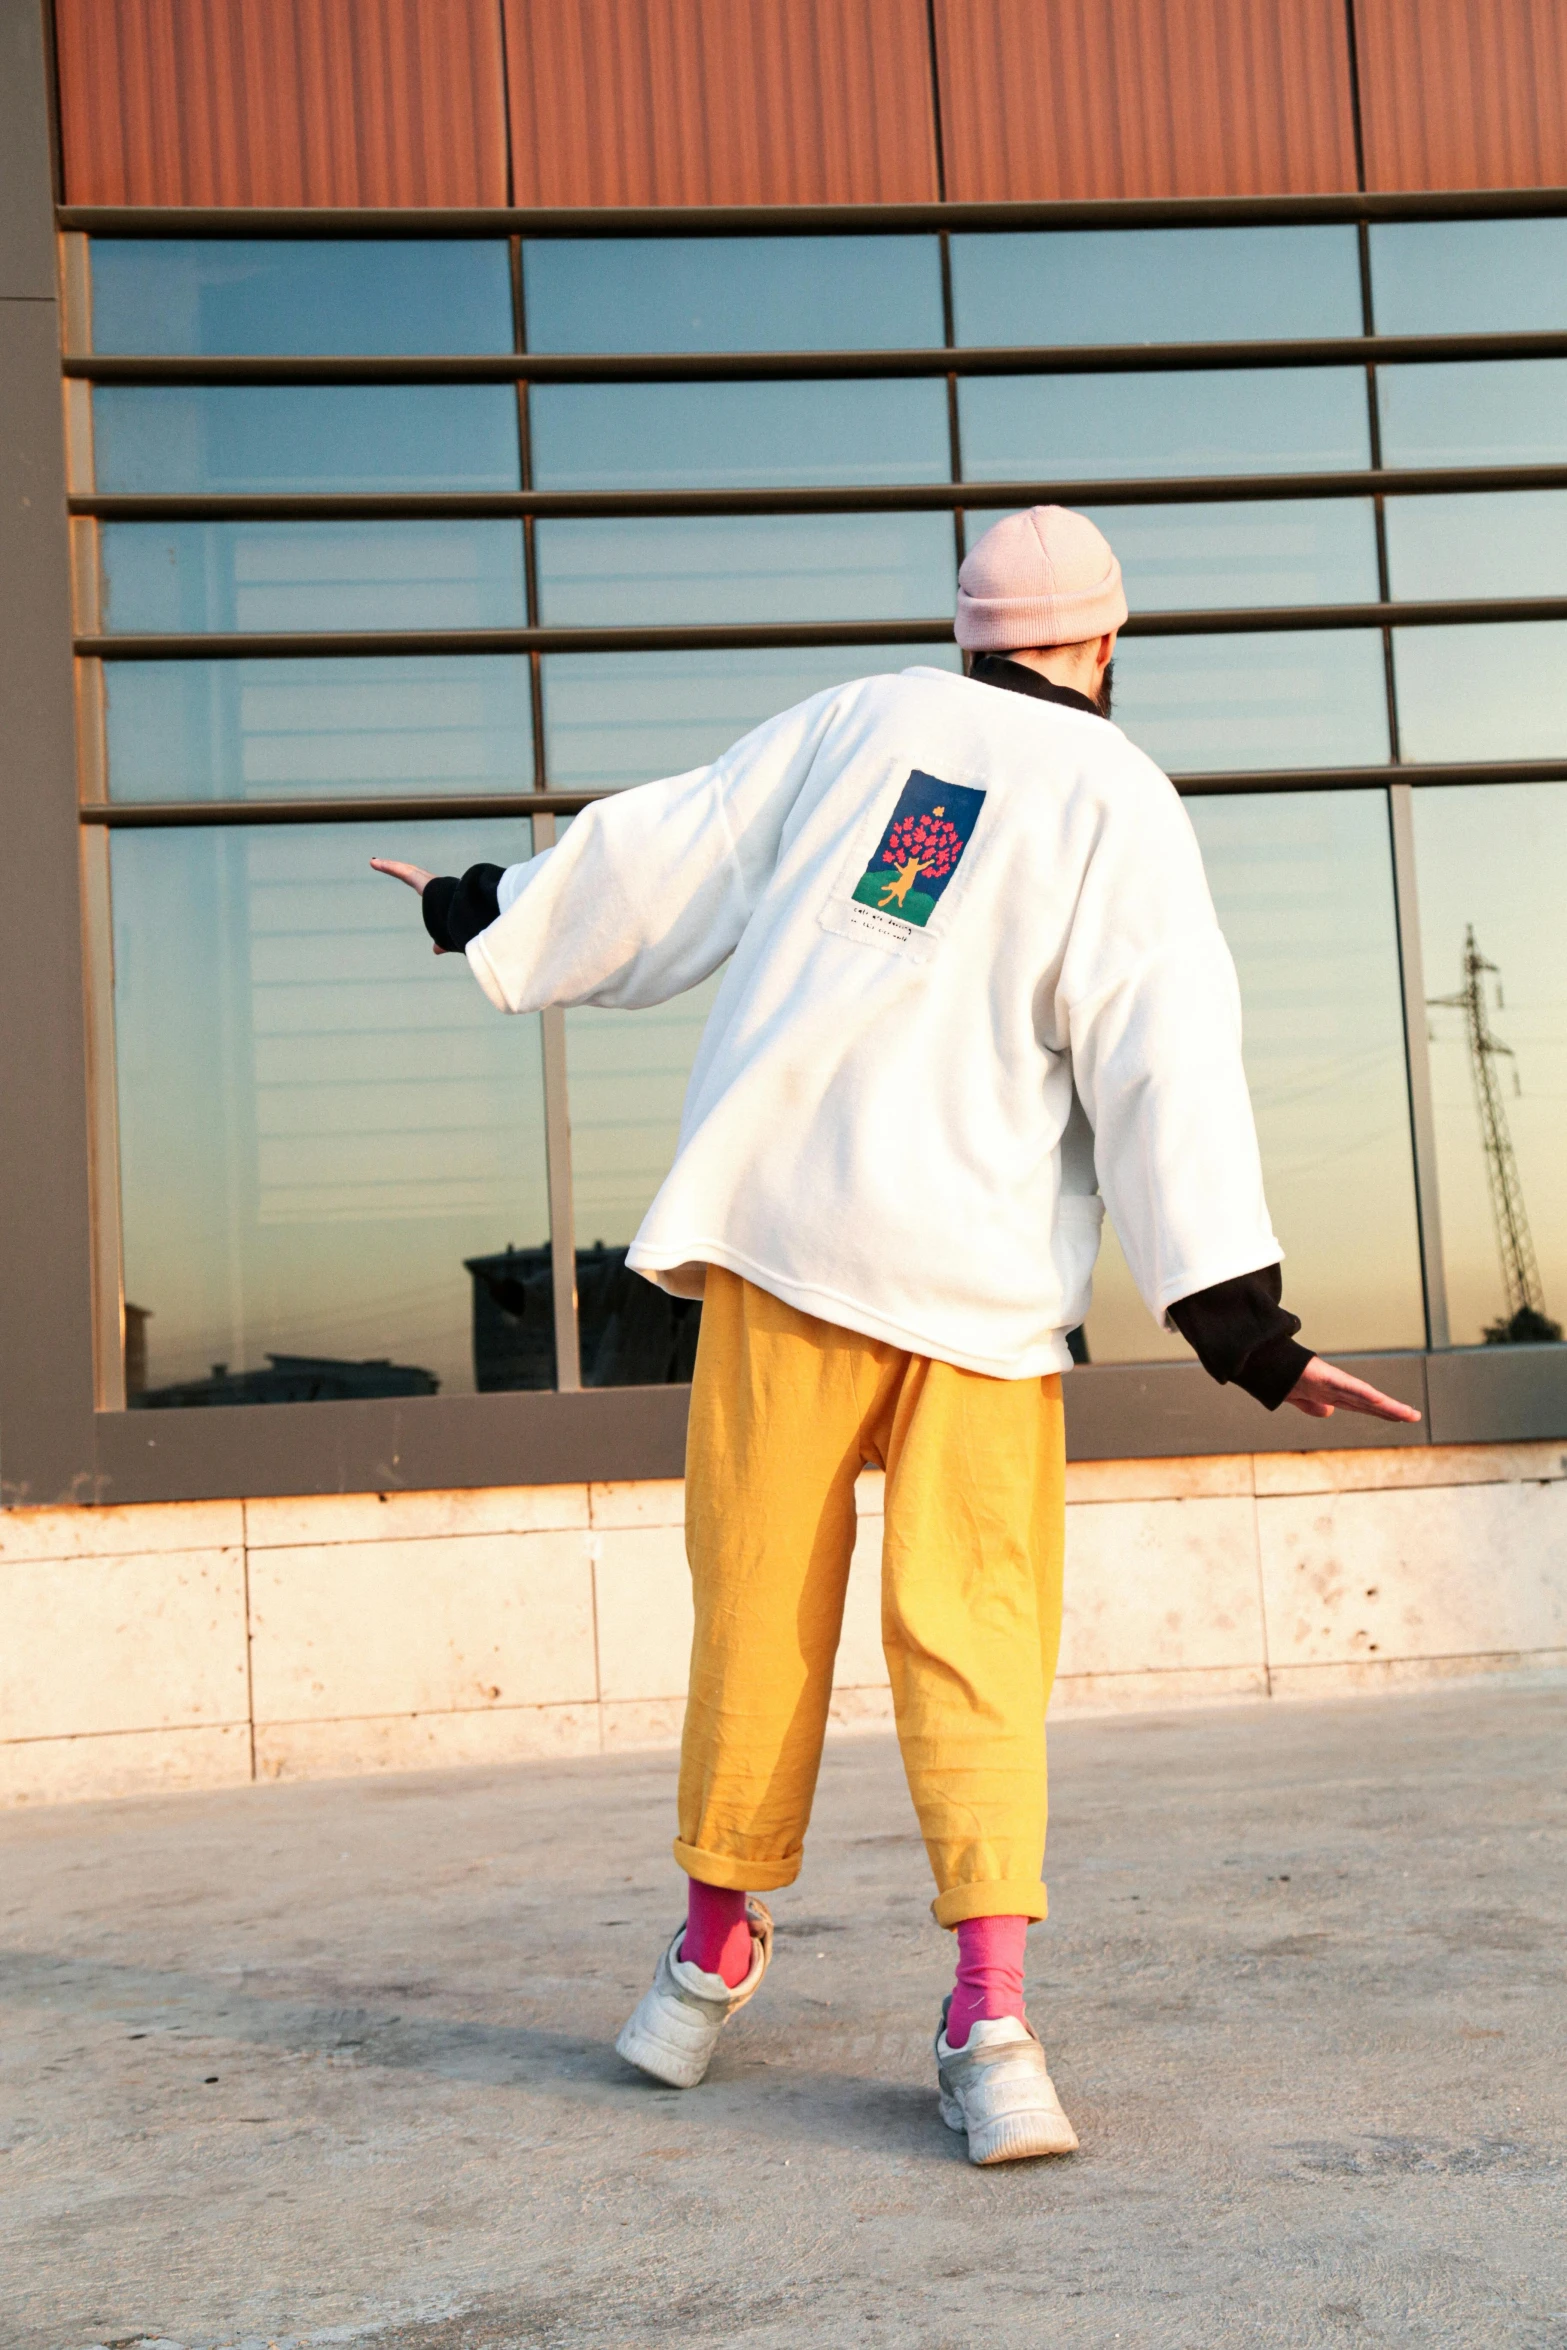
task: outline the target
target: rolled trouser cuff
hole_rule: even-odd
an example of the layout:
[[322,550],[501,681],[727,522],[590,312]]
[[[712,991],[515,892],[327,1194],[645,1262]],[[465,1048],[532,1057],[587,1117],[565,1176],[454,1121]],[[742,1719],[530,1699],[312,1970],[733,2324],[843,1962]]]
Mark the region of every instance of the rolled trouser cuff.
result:
[[999,1880],[960,1884],[938,1894],[932,1904],[932,1914],[938,1924],[951,1930],[971,1919],[988,1916],[1023,1916],[1034,1922],[1043,1921],[1049,1912],[1045,1885],[1039,1879],[1025,1880]]
[[800,1852],[771,1860],[737,1858],[689,1845],[677,1838],[672,1845],[676,1864],[692,1878],[716,1888],[761,1893],[786,1887],[797,1879],[804,1855]]

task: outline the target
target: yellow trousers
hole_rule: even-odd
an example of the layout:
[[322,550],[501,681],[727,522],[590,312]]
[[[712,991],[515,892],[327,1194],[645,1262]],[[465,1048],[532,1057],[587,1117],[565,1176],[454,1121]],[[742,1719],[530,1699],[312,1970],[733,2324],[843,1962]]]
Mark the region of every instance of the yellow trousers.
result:
[[882,1625],[902,1758],[936,1884],[935,1918],[948,1928],[976,1915],[1046,1915],[1041,1873],[1046,1829],[1045,1715],[1059,1649],[1064,1531],[1064,1443],[1059,1377],[1001,1381],[918,1356],[805,1315],[729,1272],[708,1268],[687,1447],[687,1539],[695,1602],[695,1634],[679,1788],[677,1861],[690,1875],[717,1886],[765,1892],[796,1879],[818,1771],[856,1524],[854,1481],[866,1463],[886,1468]]

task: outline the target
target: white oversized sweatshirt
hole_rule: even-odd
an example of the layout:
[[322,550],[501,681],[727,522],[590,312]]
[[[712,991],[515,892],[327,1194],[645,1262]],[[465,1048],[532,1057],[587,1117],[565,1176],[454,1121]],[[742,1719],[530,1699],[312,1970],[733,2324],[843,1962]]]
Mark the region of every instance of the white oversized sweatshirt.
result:
[[1005,1379],[1069,1368],[1066,1334],[1085,1319],[1105,1202],[1150,1311],[1283,1256],[1270,1228],[1241,1053],[1238,989],[1188,818],[1167,778],[1114,727],[1094,715],[920,667],[827,690],[756,729],[709,767],[594,802],[557,845],[503,875],[499,916],[466,950],[490,1000],[512,1013],[583,1003],[634,1009],[668,1001],[729,961],[689,1079],[675,1159],[628,1253],[631,1267],[677,1294],[699,1294],[705,1266],[721,1264],[807,1313],[910,1350]]

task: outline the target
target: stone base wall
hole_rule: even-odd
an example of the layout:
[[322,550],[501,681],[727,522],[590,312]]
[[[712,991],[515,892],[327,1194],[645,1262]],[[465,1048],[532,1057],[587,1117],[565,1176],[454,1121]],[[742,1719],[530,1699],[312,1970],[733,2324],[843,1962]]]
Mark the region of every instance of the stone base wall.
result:
[[[10,1511],[0,1514],[0,1802],[44,1802],[281,1779],[593,1754],[673,1744],[679,1734],[691,1623],[679,1482]],[[1387,1689],[1468,1674],[1567,1670],[1567,1447],[1532,1444],[1077,1464],[1069,1473],[1066,1627],[1053,1717],[1086,1708],[1151,1707]],[[833,1715],[842,1731],[889,1725],[892,1714],[878,1632],[882,1479],[866,1475]]]

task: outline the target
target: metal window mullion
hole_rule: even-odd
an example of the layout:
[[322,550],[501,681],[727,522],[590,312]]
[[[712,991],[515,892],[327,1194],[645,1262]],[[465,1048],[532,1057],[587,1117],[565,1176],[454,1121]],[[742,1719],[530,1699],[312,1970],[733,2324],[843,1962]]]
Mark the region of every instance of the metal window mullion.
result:
[[92,234],[159,238],[452,239],[521,235],[533,238],[911,234],[952,229],[970,230],[1344,224],[1359,221],[1537,218],[1567,215],[1567,191],[1560,186],[1183,196],[957,200],[788,206],[462,207],[176,206],[57,204],[56,226]]
[[1560,462],[1453,467],[1380,467],[1287,474],[1198,475],[1076,480],[1042,478],[963,482],[957,412],[949,407],[949,457],[959,470],[946,482],[729,488],[451,492],[119,492],[72,486],[66,501],[72,516],[135,523],[266,520],[379,522],[463,519],[639,519],[681,516],[749,516],[961,510],[976,488],[990,505],[1046,501],[1131,507],[1242,502],[1289,502],[1567,489],[1567,465]]
[[1452,1345],[1440,1211],[1439,1176],[1419,911],[1413,820],[1413,791],[1408,781],[1396,780],[1388,788],[1395,914],[1402,995],[1418,1232],[1429,1348],[1442,1351]]
[[[552,1283],[558,1391],[578,1392],[581,1388],[574,1207],[565,1013],[555,1006],[540,1013]],[[552,814],[533,818],[533,837],[535,852],[554,845],[557,822]]]
[[[534,787],[537,792],[547,790],[547,752],[542,685],[542,655],[536,646],[529,649],[529,667]],[[525,374],[516,380],[521,485],[525,494],[534,491],[531,436],[531,384]],[[534,514],[523,515],[524,578],[528,627],[538,628],[540,607]],[[521,238],[512,238],[510,247],[516,352],[523,356],[527,350],[526,301]]]
[[[1414,843],[1412,788],[1407,780],[1391,780],[1387,795],[1416,1215],[1427,1347],[1445,1350],[1450,1344],[1450,1322],[1441,1229],[1439,1184]],[[1402,763],[1392,625],[1384,621],[1381,632],[1390,762],[1395,769]],[[1376,333],[1369,228],[1363,218],[1356,229],[1364,332],[1369,339]],[[1365,369],[1369,456],[1373,472],[1382,473],[1383,459],[1377,368],[1373,361]],[[1392,601],[1385,500],[1377,494],[1373,506],[1379,602],[1388,607]],[[1357,88],[1356,109],[1357,156],[1360,139]],[[1353,0],[1349,0],[1352,38]]]
[[[962,484],[963,476],[958,379],[955,372],[949,372],[945,379],[950,475],[952,485]],[[956,348],[955,323],[949,237],[944,232],[939,239],[939,247],[944,341],[949,350]],[[960,504],[952,507],[956,566],[960,569],[966,553],[966,513]]]
[[[554,1006],[539,1013],[552,1297],[557,1392],[576,1393],[581,1387],[569,1094],[565,1013]],[[541,651],[535,644],[528,648],[534,794],[547,793],[547,749],[544,722]],[[520,236],[509,240],[515,349],[520,356],[527,351],[526,297]],[[516,383],[520,477],[524,492],[533,490],[529,380],[520,374]],[[540,603],[533,515],[522,518],[526,612],[529,629],[538,628]],[[531,817],[533,850],[536,854],[556,843],[556,814],[542,809]]]
[[359,354],[119,354],[67,350],[61,362],[66,377],[121,384],[290,384],[481,383],[518,380],[567,383],[859,380],[991,375],[1146,374],[1339,368],[1368,362],[1416,364],[1560,357],[1567,354],[1567,328],[1378,336],[1368,351],[1365,335],[1110,344],[932,346],[791,351],[373,355]]

